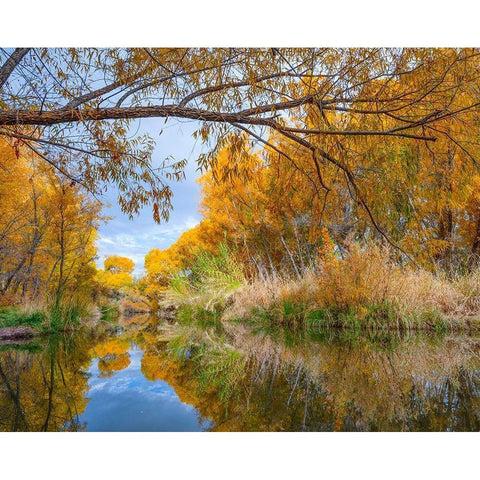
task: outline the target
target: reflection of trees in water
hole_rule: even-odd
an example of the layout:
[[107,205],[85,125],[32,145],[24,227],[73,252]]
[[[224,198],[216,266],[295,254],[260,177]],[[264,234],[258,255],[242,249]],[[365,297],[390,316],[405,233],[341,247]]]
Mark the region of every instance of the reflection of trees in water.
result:
[[454,337],[432,338],[416,335],[409,337],[386,335],[382,338],[351,337],[349,332],[301,335],[287,331],[256,332],[244,325],[231,324],[217,329],[164,324],[158,332],[155,322],[124,322],[123,331],[50,337],[38,352],[13,349],[0,351],[0,431],[82,430],[86,427],[77,420],[86,407],[88,388],[86,371],[93,358],[98,358],[98,367],[102,376],[111,376],[130,365],[129,349],[132,341],[145,351],[142,361],[142,372],[148,380],[164,380],[174,388],[181,401],[192,405],[200,412],[200,417],[213,419],[215,430],[275,431],[282,430],[480,430],[480,414],[479,341]]
[[[232,325],[220,335],[194,327],[169,327],[166,332],[167,343],[153,343],[148,346],[142,364],[142,369],[147,378],[165,380],[174,387],[181,400],[194,405],[201,413],[215,421],[215,430],[477,430],[480,426],[480,380],[478,372],[478,342],[459,338],[399,337],[345,339],[336,335],[313,342],[286,335],[253,334],[246,326]],[[237,352],[237,361],[228,363],[233,351]]]
[[103,342],[98,343],[90,350],[93,357],[99,358],[98,363],[98,367],[102,377],[111,377],[117,372],[127,368],[130,364],[130,356],[128,352],[130,345],[129,339],[125,337],[118,337],[114,338],[110,338]]
[[102,372],[101,377],[109,377],[114,375],[114,373],[122,370],[126,368],[130,365],[130,356],[127,352],[123,354],[117,355],[117,354],[99,359],[98,364],[98,369]]
[[86,407],[87,377],[84,371],[91,359],[86,353],[86,349],[79,346],[77,338],[62,338],[53,336],[48,339],[48,343],[38,352],[30,352],[26,350],[9,349],[0,353],[0,431],[37,431],[81,430],[85,427],[79,423],[78,418]]
[[84,430],[87,426],[79,423],[79,417],[87,406],[88,380],[87,370],[93,358],[98,358],[98,368],[102,377],[109,377],[129,366],[130,362],[129,348],[133,335],[140,339],[141,331],[148,326],[143,316],[138,322],[133,318],[120,320],[125,329],[122,333],[107,324],[104,329],[98,328],[96,332],[78,332],[71,335],[54,335],[47,337],[42,344],[33,349],[31,345],[12,345],[0,352],[0,431],[33,431]]

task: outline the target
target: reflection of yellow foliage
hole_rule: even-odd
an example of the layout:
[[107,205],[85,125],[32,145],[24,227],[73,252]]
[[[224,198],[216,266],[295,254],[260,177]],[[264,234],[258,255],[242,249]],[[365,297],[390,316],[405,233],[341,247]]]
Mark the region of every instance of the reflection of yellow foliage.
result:
[[[436,341],[426,337],[407,338],[387,336],[392,345],[382,346],[382,340],[375,341],[362,336],[355,341],[336,341],[332,331],[332,339],[316,343],[304,341],[287,346],[280,335],[274,339],[266,335],[253,334],[246,325],[228,325],[228,339],[214,336],[212,331],[202,337],[199,328],[186,330],[182,328],[183,335],[190,331],[191,342],[185,337],[185,348],[204,343],[201,356],[190,359],[179,359],[168,352],[167,348],[156,343],[152,349],[147,344],[141,370],[149,380],[163,379],[172,386],[181,400],[196,407],[203,416],[216,422],[212,429],[221,431],[288,430],[425,430],[438,430],[470,428],[479,422],[476,413],[480,404],[477,396],[473,393],[478,387],[480,379],[474,372],[478,369],[478,361],[475,356],[480,344],[459,339]],[[222,402],[219,389],[212,384],[206,385],[199,383],[210,363],[208,345],[227,341],[249,358],[245,377],[235,385],[238,395],[233,401]],[[458,409],[449,409],[444,404],[447,392],[451,403],[460,402]],[[164,335],[178,337],[178,328],[166,330]]]
[[147,380],[153,381],[162,380],[166,382],[175,389],[175,392],[181,401],[195,407],[204,417],[212,419],[216,417],[220,417],[225,410],[226,405],[220,401],[218,396],[215,391],[203,391],[199,394],[198,382],[195,378],[194,372],[191,364],[185,364],[180,361],[175,361],[165,350],[155,351],[147,349],[142,360],[142,372]]
[[98,362],[98,367],[100,371],[104,372],[119,371],[124,369],[128,367],[131,363],[130,359],[130,355],[127,353],[123,353],[125,354],[109,356],[105,358],[101,358]]
[[133,315],[149,313],[150,309],[150,306],[146,300],[141,297],[130,298],[132,297],[123,299],[120,303],[120,311],[124,314],[128,315],[135,314]]
[[92,350],[92,354],[98,357],[105,357],[109,355],[119,355],[128,352],[129,348],[129,343],[128,339],[122,338],[113,338],[101,343],[96,345]]
[[0,382],[0,431],[39,431],[82,430],[84,426],[78,423],[78,416],[84,412],[87,404],[88,379],[84,372],[88,369],[91,360],[86,345],[76,337],[73,345],[63,345],[54,349],[44,348],[38,352],[31,353],[27,351],[15,350],[0,351],[0,366],[3,378]]

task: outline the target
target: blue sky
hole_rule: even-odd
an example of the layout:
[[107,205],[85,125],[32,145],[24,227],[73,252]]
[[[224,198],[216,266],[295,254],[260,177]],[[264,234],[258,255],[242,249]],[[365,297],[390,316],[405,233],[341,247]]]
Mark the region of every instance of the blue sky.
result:
[[194,121],[186,121],[170,120],[166,123],[161,119],[145,119],[132,126],[132,131],[136,131],[139,125],[139,133],[149,133],[156,142],[156,147],[152,162],[157,166],[167,157],[171,155],[175,160],[188,159],[188,165],[186,169],[186,179],[181,182],[172,182],[173,198],[173,210],[168,221],[159,225],[153,221],[151,207],[143,209],[138,216],[131,220],[121,212],[117,202],[117,191],[112,185],[101,199],[105,205],[103,209],[104,214],[114,218],[100,227],[97,241],[98,253],[97,265],[103,268],[103,262],[106,255],[117,255],[129,257],[135,262],[135,274],[140,275],[144,273],[143,267],[144,257],[152,248],[165,249],[175,242],[182,233],[195,225],[200,221],[199,206],[200,190],[199,185],[194,181],[201,175],[197,170],[196,159],[202,151],[203,145],[191,136],[199,124]]
[[88,371],[89,376],[87,397],[88,403],[84,413],[79,416],[79,424],[86,423],[86,431],[116,431],[120,432],[133,431],[199,431],[208,429],[212,424],[209,420],[203,417],[193,406],[181,401],[172,386],[162,380],[152,381],[147,380],[142,372],[142,362],[143,352],[135,346],[129,349],[130,363],[127,368],[114,373],[109,377],[102,376],[98,366],[98,359],[94,359]]

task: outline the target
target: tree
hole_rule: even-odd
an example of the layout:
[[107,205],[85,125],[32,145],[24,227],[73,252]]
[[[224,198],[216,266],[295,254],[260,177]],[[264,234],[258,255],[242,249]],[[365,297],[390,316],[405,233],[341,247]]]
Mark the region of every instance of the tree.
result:
[[222,231],[218,223],[205,219],[194,227],[184,232],[175,243],[165,250],[153,249],[145,256],[145,268],[147,273],[148,287],[146,293],[151,297],[161,292],[166,289],[172,280],[172,276],[180,271],[190,268],[196,256],[200,251],[205,252],[216,253],[218,245],[222,239]]
[[58,303],[65,294],[77,298],[88,295],[95,272],[94,263],[96,230],[102,218],[100,213],[101,205],[78,187],[65,181],[54,168],[23,147],[16,150],[2,139],[0,143],[0,168],[3,172],[0,181],[0,294],[22,295],[41,300],[50,298]]
[[113,255],[105,258],[104,263],[104,271],[98,271],[98,277],[100,284],[113,291],[120,291],[133,285],[133,279],[132,274],[135,264],[132,260],[126,257],[122,257],[117,255]]
[[[115,182],[119,188],[119,201],[123,211],[133,214],[151,202],[155,220],[167,219],[171,205],[170,179],[181,179],[185,162],[165,162],[160,170],[153,170],[151,160],[153,145],[151,137],[126,135],[133,119],[152,117],[198,120],[200,126],[195,134],[207,142],[213,139],[215,147],[198,160],[202,167],[210,165],[217,151],[226,145],[229,132],[238,136],[247,132],[249,140],[267,145],[294,164],[295,160],[281,148],[287,139],[308,158],[323,189],[315,195],[327,194],[329,187],[323,183],[323,172],[328,166],[337,170],[345,188],[365,213],[371,226],[388,242],[394,243],[390,234],[377,218],[351,164],[352,158],[365,156],[373,143],[401,142],[407,149],[419,144],[435,152],[437,144],[447,144],[475,162],[477,138],[475,131],[480,102],[476,93],[479,75],[479,52],[475,49],[293,49],[239,49],[225,48],[209,49],[187,48],[182,49],[17,49],[3,54],[0,69],[0,134],[39,153],[67,176],[94,191],[99,191],[103,182]],[[270,143],[269,138],[281,139],[282,143]]]
[[199,226],[186,232],[167,250],[152,250],[145,260],[150,283],[160,289],[165,288],[172,279],[172,271],[192,268],[196,251],[201,248],[215,252],[215,246],[224,239],[235,246],[247,274],[265,278],[284,273],[300,276],[308,269],[314,268],[326,248],[332,252],[337,248],[345,253],[352,241],[386,242],[384,236],[372,227],[370,213],[389,233],[390,238],[419,264],[429,269],[472,268],[478,261],[479,241],[478,176],[475,165],[464,151],[438,139],[439,149],[434,153],[423,145],[413,145],[408,148],[398,139],[381,143],[357,139],[349,145],[351,151],[362,149],[363,155],[350,154],[349,166],[362,193],[364,202],[371,207],[369,214],[344,182],[344,172],[330,165],[323,165],[320,178],[307,153],[297,151],[293,141],[269,138],[268,143],[281,145],[283,155],[271,147],[252,150],[244,138],[231,137],[229,143],[217,153],[211,167],[199,180],[202,195],[201,212],[204,218]]
[[126,257],[123,257],[116,255],[105,257],[104,264],[105,271],[107,271],[115,274],[120,273],[124,273],[131,274],[136,264],[130,259]]

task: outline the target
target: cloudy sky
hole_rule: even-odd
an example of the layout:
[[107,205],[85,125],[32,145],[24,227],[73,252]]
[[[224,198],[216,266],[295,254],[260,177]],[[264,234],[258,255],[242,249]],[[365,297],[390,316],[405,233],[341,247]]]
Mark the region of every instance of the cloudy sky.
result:
[[139,133],[148,133],[156,140],[156,148],[154,156],[154,164],[158,165],[167,157],[171,155],[175,160],[188,159],[188,165],[186,171],[186,180],[179,183],[172,183],[173,197],[173,210],[167,223],[157,224],[153,221],[151,208],[144,209],[138,216],[131,220],[120,211],[117,202],[117,192],[113,187],[100,199],[105,203],[104,213],[113,218],[106,224],[101,226],[99,230],[100,237],[97,241],[98,251],[98,266],[103,268],[103,261],[107,255],[117,255],[129,257],[136,263],[135,274],[140,276],[143,272],[144,256],[153,248],[167,248],[178,239],[182,232],[191,228],[200,221],[199,206],[200,187],[195,181],[200,175],[195,161],[202,150],[202,145],[192,137],[192,133],[198,126],[197,122],[172,120],[166,123],[162,120],[156,119],[145,119],[139,122]]

